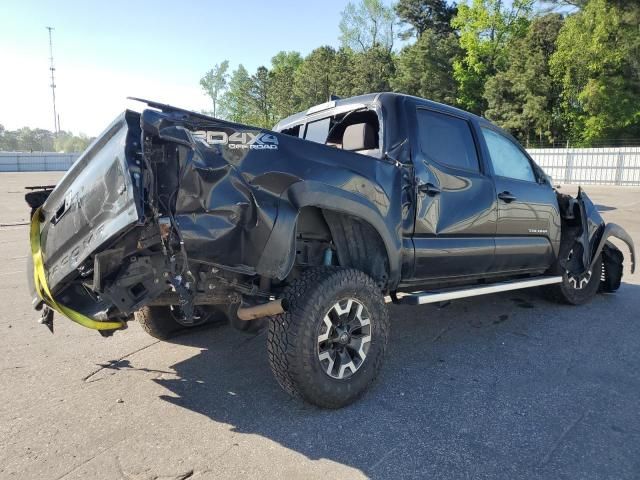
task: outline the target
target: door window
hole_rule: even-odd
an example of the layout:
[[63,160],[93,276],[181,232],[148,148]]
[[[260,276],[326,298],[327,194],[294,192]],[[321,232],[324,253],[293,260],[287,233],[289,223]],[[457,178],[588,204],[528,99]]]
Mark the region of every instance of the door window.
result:
[[511,140],[500,134],[490,129],[482,127],[482,130],[489,152],[494,171],[497,176],[505,177],[513,179],[535,182],[536,178],[529,160],[523,152]]
[[432,160],[440,164],[454,168],[475,171],[479,171],[479,163],[474,141],[468,121],[455,117],[428,110],[418,109],[417,113],[419,132],[420,149],[426,155],[428,160]]

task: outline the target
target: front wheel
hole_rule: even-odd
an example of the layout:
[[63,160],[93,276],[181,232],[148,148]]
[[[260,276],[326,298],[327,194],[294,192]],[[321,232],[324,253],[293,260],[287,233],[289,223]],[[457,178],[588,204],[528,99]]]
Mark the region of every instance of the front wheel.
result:
[[373,279],[360,271],[333,267],[308,269],[286,289],[284,296],[288,300],[289,309],[284,313],[273,317],[270,322],[268,336],[268,351],[271,368],[281,387],[293,396],[299,396],[311,403],[324,408],[339,408],[347,405],[359,397],[377,377],[383,361],[389,337],[389,319],[383,296]]
[[581,305],[590,301],[597,293],[600,285],[602,274],[602,259],[600,256],[595,263],[592,269],[580,274],[573,274],[568,269],[558,273],[562,273],[562,283],[545,286],[545,291],[548,297],[553,300],[562,303],[573,305]]

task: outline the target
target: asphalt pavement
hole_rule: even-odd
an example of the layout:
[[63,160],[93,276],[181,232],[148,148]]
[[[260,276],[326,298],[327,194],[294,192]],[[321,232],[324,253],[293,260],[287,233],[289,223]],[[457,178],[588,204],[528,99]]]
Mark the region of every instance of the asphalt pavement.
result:
[[[31,310],[25,268],[28,251],[28,209],[23,199],[25,185],[55,183],[60,173],[0,173],[0,479],[180,479],[239,478],[336,479],[371,478],[640,479],[640,274],[630,275],[627,265],[622,288],[614,295],[599,295],[587,306],[572,307],[549,302],[535,289],[460,300],[444,308],[391,306],[392,329],[390,353],[379,381],[360,401],[339,411],[324,411],[289,398],[272,377],[267,363],[265,334],[246,335],[225,326],[195,331],[167,343],[148,337],[137,323],[107,339],[58,316],[54,335],[36,322],[37,314]],[[624,225],[640,247],[640,188],[585,186],[606,219]]]

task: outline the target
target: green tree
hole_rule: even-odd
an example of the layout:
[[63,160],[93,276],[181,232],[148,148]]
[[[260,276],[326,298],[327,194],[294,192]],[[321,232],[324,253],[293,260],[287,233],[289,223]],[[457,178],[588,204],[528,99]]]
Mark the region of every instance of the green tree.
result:
[[393,77],[395,70],[394,58],[392,53],[379,45],[364,52],[357,52],[352,55],[352,61],[350,70],[347,75],[351,86],[351,90],[350,95],[359,95],[373,92],[390,91],[390,82]]
[[507,69],[498,73],[487,80],[484,95],[488,105],[486,116],[514,134],[527,144],[535,138],[539,142],[553,142],[563,134],[559,100],[560,84],[553,79],[549,70],[549,59],[554,52],[558,35],[563,23],[563,17],[559,14],[549,14],[538,18],[532,22],[525,37],[514,39],[508,47]]
[[376,47],[380,47],[391,53],[394,42],[394,25],[396,21],[392,7],[388,7],[380,0],[360,0],[357,4],[349,2],[343,12],[339,27],[341,33],[340,37],[341,45],[352,49],[357,52],[365,52]]
[[335,93],[337,85],[333,72],[336,60],[336,52],[331,46],[324,46],[315,49],[305,58],[303,62],[294,74],[294,94],[299,100],[299,109],[303,110],[311,106],[328,101],[330,95]]
[[453,76],[453,61],[459,54],[459,46],[457,37],[453,33],[443,36],[428,27],[415,43],[404,48],[400,53],[396,62],[396,73],[392,81],[393,90],[445,103],[455,104],[456,100],[457,86]]
[[82,134],[77,136],[72,134],[71,132],[61,131],[55,135],[53,143],[55,152],[65,152],[69,153],[78,152],[83,152],[94,139]]
[[237,69],[232,72],[228,85],[228,88],[222,95],[219,103],[220,113],[228,120],[239,123],[247,123],[251,122],[253,115],[253,106],[251,100],[251,93],[252,83],[250,75],[244,66],[240,64]]
[[357,90],[354,85],[355,81],[354,76],[354,66],[356,63],[356,58],[357,54],[350,48],[341,47],[335,54],[332,62],[330,78],[331,93],[341,97],[348,97],[355,94],[353,92]]
[[68,131],[61,131],[56,134],[48,130],[42,129],[32,129],[28,127],[24,127],[14,131],[7,130],[0,124],[0,151],[48,152],[68,152],[72,153],[84,151],[93,140],[85,135],[81,134],[77,136]]
[[[540,0],[542,5],[548,4],[556,6],[567,7],[584,8],[589,0]],[[621,0],[624,1],[629,1],[627,0]]]
[[217,113],[217,104],[220,97],[227,84],[228,76],[228,70],[229,64],[228,60],[225,60],[219,64],[217,64],[200,79],[200,84],[204,91],[211,99],[213,107],[212,115],[215,117]]
[[24,127],[15,131],[17,147],[17,150],[22,151],[46,151],[50,152],[54,150],[54,136],[52,132],[44,129],[32,129],[28,127]]
[[551,60],[551,70],[562,86],[562,103],[564,115],[572,140],[585,146],[603,139],[619,139],[640,136],[640,32],[638,28],[640,21],[640,5],[635,2],[617,2],[602,0],[590,0],[583,10],[567,18],[558,38],[557,49]]
[[272,112],[274,116],[278,120],[297,112],[299,109],[299,99],[295,96],[294,85],[295,73],[303,62],[301,55],[296,51],[286,52],[282,51],[272,58],[271,62],[272,66],[270,72],[271,77],[270,82],[271,93],[270,98],[272,106]]
[[460,43],[463,53],[454,63],[454,77],[458,83],[458,102],[463,108],[482,115],[486,108],[486,101],[483,95],[487,79],[505,68],[507,47],[511,41],[522,36],[526,33],[535,0],[514,0],[507,6],[504,0],[471,0],[470,4],[466,1],[458,5],[458,13],[452,21],[452,26],[459,31]]
[[6,130],[4,126],[0,124],[0,151],[18,151],[18,145],[16,133],[12,131]]
[[271,79],[267,67],[261,66],[251,78],[251,84],[250,97],[253,103],[254,113],[254,120],[252,124],[265,128],[272,128],[274,121],[270,94],[271,88]]
[[457,10],[455,4],[449,5],[446,0],[400,0],[394,7],[396,14],[401,21],[411,26],[411,29],[402,33],[401,37],[406,39],[413,35],[419,38],[425,31],[430,30],[439,35],[447,36],[452,32],[451,21],[456,14]]

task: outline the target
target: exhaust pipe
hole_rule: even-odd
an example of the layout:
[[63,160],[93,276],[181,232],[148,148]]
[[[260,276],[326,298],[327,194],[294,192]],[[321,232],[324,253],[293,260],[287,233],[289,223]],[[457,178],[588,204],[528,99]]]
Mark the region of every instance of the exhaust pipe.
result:
[[277,315],[285,312],[288,307],[286,299],[279,299],[267,303],[249,307],[240,307],[237,311],[237,316],[240,320],[249,321],[259,319],[264,317]]

